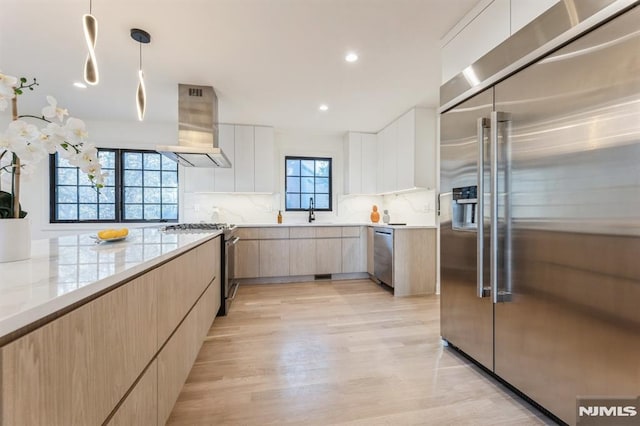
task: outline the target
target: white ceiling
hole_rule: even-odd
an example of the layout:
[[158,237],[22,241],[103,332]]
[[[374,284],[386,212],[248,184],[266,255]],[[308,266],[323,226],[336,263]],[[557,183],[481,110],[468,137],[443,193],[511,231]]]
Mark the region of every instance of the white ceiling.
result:
[[[83,90],[72,87],[73,81],[81,81],[86,49],[80,17],[89,10],[89,0],[0,0],[0,70],[13,75],[38,78],[40,85],[36,92],[20,98],[20,109],[38,108],[50,93],[76,117],[93,120],[136,121],[135,96],[139,47],[129,34],[130,28],[141,28],[151,33],[151,43],[142,47],[148,97],[146,122],[177,122],[177,83],[212,85],[219,96],[219,118],[221,122],[273,125],[277,128],[324,132],[359,131],[377,131],[414,105],[437,106],[440,80],[440,39],[478,0],[93,0],[93,13],[100,24],[96,49],[100,73],[100,85]],[[361,59],[352,65],[344,61],[345,52],[357,51]],[[317,108],[322,102],[329,105],[330,110],[322,114]]]

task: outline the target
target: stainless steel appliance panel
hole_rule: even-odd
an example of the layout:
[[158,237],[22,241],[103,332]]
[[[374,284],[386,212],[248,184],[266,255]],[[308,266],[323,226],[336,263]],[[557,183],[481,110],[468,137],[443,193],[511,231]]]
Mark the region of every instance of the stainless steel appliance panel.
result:
[[386,229],[374,228],[374,274],[376,278],[390,287],[394,287],[393,278],[393,229]]
[[[495,89],[496,111],[510,113],[509,131],[502,136],[510,144],[509,164],[502,164],[510,195],[500,199],[499,220],[510,227],[509,256],[498,276],[498,282],[510,286],[511,298],[495,305],[495,373],[569,424],[576,424],[576,396],[637,396],[640,391],[640,264],[638,256],[640,252],[640,7],[636,7],[497,85]],[[446,273],[443,277],[443,306],[446,298]],[[449,263],[443,249],[443,263]]]
[[[440,153],[441,185],[441,217],[440,222],[441,244],[441,334],[443,338],[469,355],[489,369],[493,369],[493,306],[489,294],[485,289],[489,284],[489,176],[489,129],[487,125],[493,106],[493,89],[488,89],[440,116],[441,139]],[[477,185],[478,206],[478,229],[454,230],[451,219],[454,201],[451,196],[453,188],[468,187]]]

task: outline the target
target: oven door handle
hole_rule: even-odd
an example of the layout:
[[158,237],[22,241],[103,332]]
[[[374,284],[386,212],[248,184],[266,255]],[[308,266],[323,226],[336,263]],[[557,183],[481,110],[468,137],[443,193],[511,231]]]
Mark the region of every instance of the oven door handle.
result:
[[239,283],[237,282],[233,284],[234,289],[233,290],[232,297],[231,295],[230,300],[234,300],[236,296],[239,287]]

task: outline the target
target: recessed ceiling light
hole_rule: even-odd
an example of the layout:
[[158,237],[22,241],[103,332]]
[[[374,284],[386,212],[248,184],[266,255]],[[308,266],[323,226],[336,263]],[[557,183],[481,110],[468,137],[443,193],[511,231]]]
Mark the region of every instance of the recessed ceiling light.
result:
[[330,108],[325,104],[323,104],[319,106],[319,110],[322,111],[326,111]]
[[87,85],[81,82],[74,82],[73,85],[78,88],[86,89],[87,87]]
[[349,52],[345,57],[345,60],[348,62],[352,63],[357,61],[358,60],[358,56],[357,54],[353,52]]

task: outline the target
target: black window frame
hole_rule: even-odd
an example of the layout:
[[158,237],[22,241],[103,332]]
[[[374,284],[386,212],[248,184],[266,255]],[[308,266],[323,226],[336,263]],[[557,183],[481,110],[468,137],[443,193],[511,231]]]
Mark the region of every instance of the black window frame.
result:
[[[135,149],[105,148],[98,148],[99,153],[100,151],[115,152],[115,166],[114,170],[115,176],[114,193],[115,201],[114,205],[115,213],[115,219],[91,219],[87,220],[75,219],[67,219],[61,220],[56,218],[56,212],[58,204],[56,195],[57,181],[57,173],[56,154],[49,155],[49,223],[63,224],[69,223],[166,223],[179,221],[179,207],[180,203],[179,192],[179,170],[176,166],[175,174],[176,172],[178,197],[175,204],[178,210],[176,219],[124,219],[124,206],[125,208],[123,178],[125,169],[123,162],[124,153],[152,153],[162,155],[153,150]],[[78,182],[75,187],[81,186]],[[163,205],[161,201],[160,209]],[[142,204],[144,207],[144,199]]]
[[[326,161],[329,163],[329,174],[328,178],[329,182],[329,190],[328,194],[329,202],[328,208],[316,208],[314,205],[314,211],[333,211],[332,207],[333,199],[333,163],[331,157],[324,157],[292,156],[285,156],[285,169],[284,178],[285,182],[284,203],[285,211],[302,211],[306,212],[310,209],[301,208],[288,208],[287,203],[287,178],[292,176],[287,176],[287,160],[303,160]],[[314,186],[314,202],[316,197],[315,186]],[[314,167],[314,181],[317,176]],[[326,193],[317,193],[321,195]],[[321,178],[325,178],[324,176],[320,176]],[[298,193],[302,195],[302,192]]]

